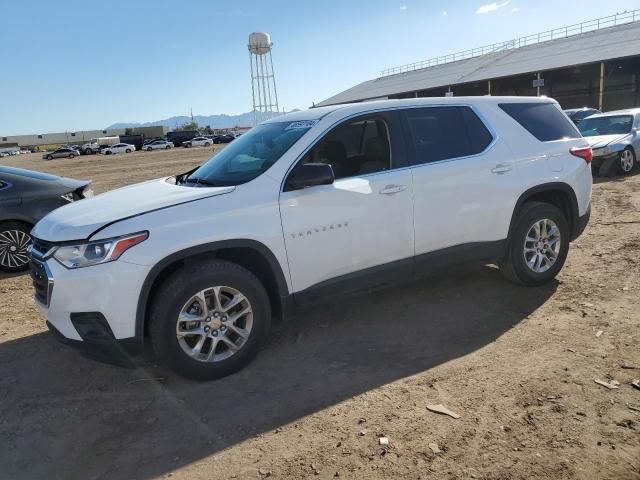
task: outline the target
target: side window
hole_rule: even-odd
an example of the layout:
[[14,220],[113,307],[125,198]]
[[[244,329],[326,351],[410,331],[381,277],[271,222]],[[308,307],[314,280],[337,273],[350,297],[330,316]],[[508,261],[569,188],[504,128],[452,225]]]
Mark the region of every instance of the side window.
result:
[[578,138],[579,134],[573,124],[561,111],[554,103],[509,103],[499,104],[500,108],[540,141],[545,142],[559,140],[567,138]]
[[348,121],[336,127],[328,133],[307,153],[300,163],[331,163],[336,179],[368,174],[388,170],[392,167],[390,129],[387,120],[381,116],[370,116]]
[[425,108],[410,109],[405,111],[409,132],[413,139],[415,157],[414,163],[419,164],[474,155],[483,152],[492,141],[492,136],[483,123],[469,107],[429,107]]

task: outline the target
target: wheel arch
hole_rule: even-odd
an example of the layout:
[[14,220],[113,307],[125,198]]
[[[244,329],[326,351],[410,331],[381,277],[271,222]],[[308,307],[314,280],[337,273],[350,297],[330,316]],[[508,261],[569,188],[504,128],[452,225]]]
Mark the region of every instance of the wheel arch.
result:
[[563,182],[550,182],[533,187],[527,190],[518,198],[513,211],[509,227],[508,239],[511,240],[512,233],[515,226],[516,219],[523,205],[528,202],[537,201],[551,204],[559,208],[563,213],[568,222],[571,234],[571,240],[576,239],[579,222],[579,208],[576,194],[572,187],[568,184]]
[[285,304],[290,295],[282,268],[276,257],[268,247],[258,241],[246,239],[238,239],[213,242],[188,248],[171,254],[163,259],[154,266],[145,279],[139,294],[136,312],[135,325],[135,336],[139,338],[147,337],[147,330],[149,306],[154,297],[154,291],[167,277],[187,263],[195,261],[199,258],[217,258],[239,264],[253,273],[263,284],[268,294],[271,304],[272,310],[277,317],[281,317],[287,307]]

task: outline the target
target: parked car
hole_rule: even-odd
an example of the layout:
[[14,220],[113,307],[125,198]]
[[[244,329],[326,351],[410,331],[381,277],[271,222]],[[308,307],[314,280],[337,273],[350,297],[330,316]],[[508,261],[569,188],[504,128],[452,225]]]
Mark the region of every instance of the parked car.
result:
[[51,160],[55,158],[73,158],[76,156],[80,156],[80,152],[71,148],[63,147],[64,148],[59,148],[51,152],[45,153],[42,158],[47,160]]
[[176,131],[169,131],[166,135],[167,140],[171,142],[176,146],[181,146],[183,142],[191,140],[196,137],[201,136],[200,132],[196,130],[178,130]]
[[182,146],[186,148],[188,148],[196,146],[201,146],[208,147],[212,145],[213,141],[210,139],[206,137],[195,137],[194,139],[182,142]]
[[35,223],[52,210],[59,207],[92,195],[90,188],[91,182],[70,179],[22,169],[0,166],[0,272],[18,272],[28,268],[28,260],[27,249],[31,243],[30,231]]
[[587,118],[578,125],[579,130],[593,148],[593,160],[592,164],[594,171],[602,175],[610,175],[617,171],[623,174],[630,174],[638,162],[638,152],[640,152],[640,108],[615,111],[594,115]]
[[273,316],[289,313],[293,307],[360,290],[390,284],[460,262],[497,263],[505,276],[516,283],[533,286],[549,282],[558,274],[567,257],[570,242],[581,234],[589,220],[592,179],[590,170],[591,148],[555,101],[544,97],[488,97],[407,99],[325,107],[282,115],[257,126],[193,171],[124,188],[55,211],[34,226],[33,269],[48,275],[34,280],[37,304],[48,320],[49,328],[88,350],[110,344],[116,350],[149,340],[158,360],[185,377],[209,380],[233,373],[250,362],[266,339]]
[[119,143],[112,146],[105,148],[101,153],[108,155],[113,154],[126,153],[130,153],[136,150],[135,145],[124,143]]
[[167,140],[159,137],[155,137],[157,138],[145,139],[143,143],[143,147],[157,140]]
[[215,144],[219,144],[228,143],[232,142],[236,137],[230,134],[226,134],[222,135],[218,135],[214,137],[213,141]]
[[601,113],[600,111],[594,108],[584,107],[583,108],[567,109],[563,110],[566,115],[571,119],[574,124],[578,125],[581,121],[590,116],[596,114]]
[[174,147],[174,143],[164,140],[156,140],[144,146],[143,149],[147,151],[155,150],[160,149],[169,149]]
[[90,142],[83,144],[78,150],[83,154],[87,155],[100,153],[106,148],[112,146],[116,144],[121,143],[120,136],[110,136],[108,137],[103,137],[91,139]]

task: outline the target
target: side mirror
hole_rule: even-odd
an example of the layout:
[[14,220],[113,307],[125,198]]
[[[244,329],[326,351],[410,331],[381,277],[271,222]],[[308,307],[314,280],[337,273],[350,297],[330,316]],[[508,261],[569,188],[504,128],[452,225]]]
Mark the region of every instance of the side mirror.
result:
[[288,183],[290,190],[294,190],[312,186],[333,184],[335,178],[332,166],[330,164],[322,163],[308,163],[297,166],[294,171]]

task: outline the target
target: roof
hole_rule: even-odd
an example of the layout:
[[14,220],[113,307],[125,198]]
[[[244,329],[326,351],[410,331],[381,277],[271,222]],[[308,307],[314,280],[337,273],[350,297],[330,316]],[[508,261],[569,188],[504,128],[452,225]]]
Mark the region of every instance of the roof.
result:
[[407,107],[450,105],[467,105],[509,103],[558,103],[553,99],[543,96],[538,97],[514,96],[460,96],[456,97],[429,97],[383,100],[339,104],[328,107],[313,108],[285,114],[263,123],[318,120],[336,111],[340,116],[345,116],[383,110]]
[[479,81],[527,73],[536,72],[633,56],[640,55],[640,22],[635,22],[519,48],[511,49],[459,61],[366,81],[319,103],[322,106],[385,97],[389,95]]

